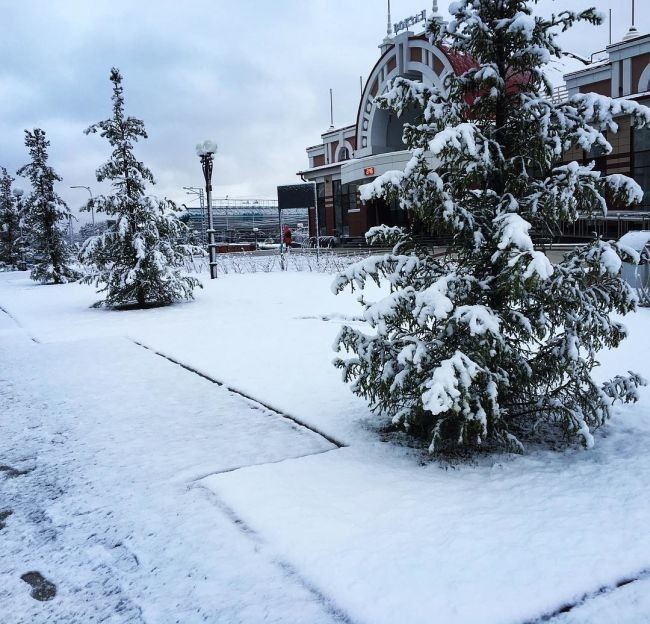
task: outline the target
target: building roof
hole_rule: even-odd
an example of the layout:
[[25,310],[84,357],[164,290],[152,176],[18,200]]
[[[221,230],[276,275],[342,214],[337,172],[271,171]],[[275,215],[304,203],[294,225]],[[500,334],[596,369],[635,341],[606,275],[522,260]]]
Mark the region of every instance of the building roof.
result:
[[356,124],[350,124],[345,126],[337,128],[331,129],[329,129],[321,135],[323,137],[328,136],[332,134],[337,134],[346,130],[357,127],[356,126]]
[[468,55],[452,52],[446,45],[440,45],[438,47],[448,59],[456,75],[460,75],[473,68],[478,68],[479,65],[474,58]]
[[299,171],[298,171],[296,175],[301,176],[305,174],[316,172],[329,169],[333,169],[340,168],[342,164],[349,162],[349,161],[341,161],[333,163],[330,163],[314,167],[309,168]]

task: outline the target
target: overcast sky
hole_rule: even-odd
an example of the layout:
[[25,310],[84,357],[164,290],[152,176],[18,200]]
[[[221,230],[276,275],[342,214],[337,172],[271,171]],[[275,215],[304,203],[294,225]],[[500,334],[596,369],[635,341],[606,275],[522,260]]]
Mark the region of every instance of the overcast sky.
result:
[[[84,200],[84,191],[70,190],[70,185],[87,185],[100,192],[93,171],[109,156],[108,144],[97,136],[84,136],[83,129],[110,114],[109,69],[114,65],[123,72],[127,113],[143,119],[150,138],[137,145],[137,155],[151,168],[158,183],[150,192],[186,203],[183,186],[200,186],[203,178],[193,146],[208,137],[219,142],[214,175],[216,196],[274,198],[276,185],[297,182],[295,173],[307,165],[305,147],[320,142],[320,135],[329,125],[329,87],[335,90],[335,125],[354,123],[359,99],[359,76],[367,76],[378,57],[378,46],[386,31],[386,0],[24,0],[0,0],[3,23],[0,52],[0,164],[13,173],[28,160],[24,146],[24,128],[43,127],[51,141],[50,161],[64,181],[57,189],[74,211]],[[614,41],[619,40],[630,26],[631,0],[542,0],[536,10],[540,14],[595,5],[604,12],[613,7]],[[564,48],[585,56],[606,46],[609,26],[583,26],[562,37]],[[393,22],[430,6],[430,0],[393,0]],[[637,0],[636,26],[643,32],[650,30],[650,1]],[[449,0],[439,2],[444,16]]]

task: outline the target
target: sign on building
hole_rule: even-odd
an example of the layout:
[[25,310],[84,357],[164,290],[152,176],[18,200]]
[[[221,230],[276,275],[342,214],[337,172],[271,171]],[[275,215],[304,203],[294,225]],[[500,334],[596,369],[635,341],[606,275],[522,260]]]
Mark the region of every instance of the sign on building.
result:
[[407,30],[409,27],[424,21],[426,21],[426,10],[422,10],[422,11],[410,17],[404,19],[394,24],[394,30],[395,34],[396,34],[403,30]]
[[315,208],[315,192],[313,183],[306,183],[304,184],[277,186],[278,200],[278,206],[279,210],[303,208]]

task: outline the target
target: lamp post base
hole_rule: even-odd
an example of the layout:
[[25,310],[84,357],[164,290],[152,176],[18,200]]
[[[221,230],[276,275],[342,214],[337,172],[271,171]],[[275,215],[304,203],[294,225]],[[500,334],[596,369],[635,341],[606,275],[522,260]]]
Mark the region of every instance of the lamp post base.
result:
[[217,245],[214,239],[215,230],[211,229],[207,231],[209,243],[208,244],[209,259],[210,279],[217,279],[217,266],[216,249]]

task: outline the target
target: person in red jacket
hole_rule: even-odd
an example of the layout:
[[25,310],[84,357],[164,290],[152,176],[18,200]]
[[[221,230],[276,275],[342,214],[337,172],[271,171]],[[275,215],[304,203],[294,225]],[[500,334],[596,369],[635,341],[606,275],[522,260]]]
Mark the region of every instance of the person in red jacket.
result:
[[292,233],[289,227],[290,226],[285,225],[283,231],[283,242],[285,246],[286,250],[288,250],[291,248],[292,240]]

